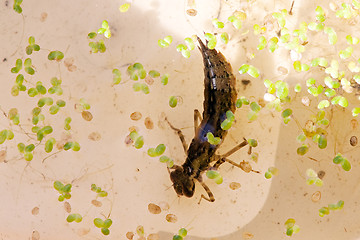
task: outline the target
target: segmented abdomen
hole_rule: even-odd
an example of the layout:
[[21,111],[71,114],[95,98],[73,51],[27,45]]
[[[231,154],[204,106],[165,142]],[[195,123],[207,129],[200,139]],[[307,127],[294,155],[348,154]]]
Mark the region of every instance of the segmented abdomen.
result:
[[235,111],[236,93],[235,85],[236,81],[232,71],[231,65],[229,64],[221,53],[213,49],[208,49],[198,37],[200,45],[200,50],[202,53],[204,64],[204,104],[203,119],[187,151],[187,159],[183,165],[184,173],[195,178],[198,178],[202,172],[208,169],[209,165],[213,158],[216,150],[220,145],[212,145],[208,142],[207,133],[211,132],[215,137],[219,137],[223,140],[225,138],[227,131],[221,129],[221,124],[226,118],[226,113],[228,110]]
[[203,116],[203,121],[205,121],[209,124],[213,125],[214,129],[213,136],[223,138],[227,132],[222,130],[220,126],[222,121],[227,117],[225,115],[228,110],[235,112],[235,104],[237,96],[236,89],[236,79],[232,72],[232,68],[223,55],[214,49],[208,49],[198,37],[200,48],[203,57],[204,67],[204,101],[203,105],[204,109]]

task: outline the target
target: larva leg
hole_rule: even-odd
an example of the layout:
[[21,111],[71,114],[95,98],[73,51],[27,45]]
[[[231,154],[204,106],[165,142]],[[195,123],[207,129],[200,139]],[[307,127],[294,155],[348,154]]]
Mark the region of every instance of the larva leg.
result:
[[239,164],[229,159],[223,157],[219,155],[215,155],[214,160],[212,160],[217,162],[210,168],[213,169],[218,169],[222,163],[227,162],[241,169],[247,173],[251,172],[260,173],[259,171],[255,170],[252,169],[252,167],[249,162],[243,161]]
[[248,143],[246,139],[244,137],[244,141],[236,146],[232,149],[226,153],[222,155],[215,155],[212,161],[216,161],[216,162],[213,166],[213,168],[218,169],[222,163],[227,162],[237,167],[242,169],[243,171],[248,172],[253,171],[251,172],[261,173],[258,171],[256,171],[252,169],[251,165],[247,162],[244,161],[239,164],[231,160],[227,159],[227,157],[234,153],[238,150],[247,145]]
[[[216,161],[216,162],[213,166],[213,168],[218,169],[223,162],[224,164],[226,158],[240,149],[248,144],[247,140],[244,137],[244,141],[233,148],[226,153],[222,155],[214,155],[213,159],[211,159],[211,162]],[[232,160],[227,160],[230,161]]]
[[204,199],[210,202],[214,202],[215,200],[213,193],[211,191],[207,185],[201,180],[199,180],[200,183],[207,193],[208,195],[208,197],[204,196],[206,195],[201,194],[201,197],[198,203],[199,205],[201,201],[203,199]]
[[199,122],[203,121],[202,120],[201,114],[200,114],[199,110],[195,109],[194,112],[194,130],[196,135],[197,128],[199,127]]
[[236,146],[232,149],[230,150],[226,153],[221,155],[222,158],[225,158],[231,155],[240,149],[248,144],[247,140],[244,137],[244,141]]
[[222,163],[223,164],[225,162],[224,158],[223,158],[219,155],[214,155],[213,159],[210,161],[216,161],[215,164],[209,169],[218,169]]
[[182,144],[185,154],[187,153],[187,145],[184,135],[183,135],[181,130],[177,128],[176,128],[169,122],[167,118],[165,118],[166,121],[173,130],[176,131],[176,132],[178,135],[182,143]]
[[241,164],[238,164],[228,159],[224,158],[222,158],[222,163],[225,162],[227,162],[243,170],[244,172],[249,173],[251,170],[251,172],[260,173],[259,171],[255,170],[252,169],[252,167],[249,162],[243,161],[239,163]]

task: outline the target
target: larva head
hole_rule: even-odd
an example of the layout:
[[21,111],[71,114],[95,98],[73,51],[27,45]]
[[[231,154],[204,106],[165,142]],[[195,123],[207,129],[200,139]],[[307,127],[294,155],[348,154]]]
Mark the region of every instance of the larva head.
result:
[[185,174],[182,167],[179,166],[175,168],[175,170],[170,173],[170,178],[173,183],[174,190],[176,191],[177,195],[181,196],[183,195],[187,197],[192,197],[194,193],[195,187],[195,183],[192,177],[191,179],[187,174]]

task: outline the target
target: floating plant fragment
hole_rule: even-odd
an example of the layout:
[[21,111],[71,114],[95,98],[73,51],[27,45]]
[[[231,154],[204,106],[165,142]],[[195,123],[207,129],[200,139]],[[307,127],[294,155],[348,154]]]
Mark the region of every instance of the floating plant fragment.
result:
[[94,224],[97,228],[101,228],[101,233],[102,231],[103,235],[108,235],[110,234],[110,230],[108,229],[112,224],[112,220],[109,218],[108,218],[104,220],[103,220],[99,218],[95,218],[93,222],[94,222]]
[[214,135],[210,132],[208,132],[206,136],[209,143],[213,145],[217,145],[220,144],[221,140],[219,137],[214,137]]
[[25,49],[27,55],[31,55],[33,51],[38,51],[40,50],[40,46],[37,44],[35,44],[35,38],[32,36],[30,36],[28,41],[29,43],[30,44],[26,47],[26,51]]
[[306,183],[309,185],[315,184],[315,185],[320,187],[324,184],[323,183],[322,179],[319,178],[317,174],[313,169],[310,168],[306,170],[306,174],[307,178]]
[[336,164],[340,164],[345,171],[349,171],[351,169],[351,165],[349,161],[348,162],[347,158],[343,157],[342,154],[339,153],[334,157],[333,162]]
[[66,218],[67,222],[68,222],[70,223],[74,221],[78,223],[82,221],[82,216],[79,214],[70,214],[69,216],[68,214],[67,220]]
[[291,218],[287,219],[287,220],[284,225],[285,225],[286,229],[286,235],[288,236],[292,236],[294,234],[299,232],[300,228],[299,226],[295,224],[295,220]]
[[324,217],[324,216],[329,214],[330,212],[330,210],[340,210],[342,209],[344,205],[344,201],[341,200],[339,201],[335,204],[328,204],[328,207],[323,207],[320,209],[319,210],[319,215],[320,217]]
[[169,100],[169,106],[173,108],[177,106],[178,101],[176,96],[171,96]]
[[245,64],[244,64],[238,69],[240,70],[238,70],[240,74],[248,73],[248,74],[254,78],[260,77],[259,76],[259,70],[255,67],[251,65]]
[[51,51],[48,56],[49,61],[50,60],[54,60],[59,61],[63,59],[64,58],[64,54],[60,51]]
[[215,183],[217,184],[221,184],[223,181],[223,179],[219,172],[214,170],[210,170],[206,172],[206,176],[210,179],[214,179]]
[[268,179],[272,178],[272,176],[274,176],[278,175],[279,171],[277,168],[273,167],[269,167],[267,171],[265,173],[265,178]]
[[163,39],[159,39],[158,41],[158,45],[163,48],[165,48],[169,47],[169,46],[172,42],[173,39],[171,35],[170,35],[168,36],[167,36]]
[[147,152],[150,157],[155,157],[159,156],[163,154],[166,148],[167,147],[163,144],[159,144],[156,148],[149,148]]
[[58,198],[58,201],[62,202],[63,201],[66,199],[70,199],[71,198],[71,194],[70,194],[72,186],[71,184],[67,184],[65,185],[59,181],[55,181],[53,185],[55,190],[56,190],[61,194]]
[[130,3],[125,3],[123,4],[119,7],[119,11],[123,13],[128,11],[130,9],[131,5]]
[[178,232],[179,233],[173,236],[173,240],[183,240],[183,238],[185,238],[187,234],[187,230],[185,228],[181,228]]

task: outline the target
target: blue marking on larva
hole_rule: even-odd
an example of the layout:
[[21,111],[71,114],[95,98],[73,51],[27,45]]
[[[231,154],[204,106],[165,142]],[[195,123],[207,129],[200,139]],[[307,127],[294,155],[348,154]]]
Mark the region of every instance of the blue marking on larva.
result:
[[223,122],[226,118],[227,120],[226,112],[223,112],[220,117],[220,121]]
[[[207,122],[204,126],[200,126],[199,138],[201,142],[208,142],[207,135],[208,132],[212,132],[210,133],[214,134],[215,129],[213,125],[208,123]],[[216,145],[211,145],[212,148],[216,147],[214,146]]]

